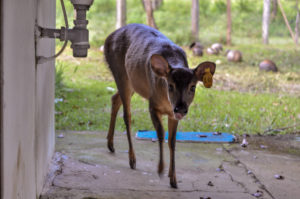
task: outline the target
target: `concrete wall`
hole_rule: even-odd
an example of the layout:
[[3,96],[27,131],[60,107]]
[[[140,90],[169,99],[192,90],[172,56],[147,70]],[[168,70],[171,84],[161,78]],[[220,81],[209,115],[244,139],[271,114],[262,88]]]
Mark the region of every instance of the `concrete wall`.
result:
[[54,54],[55,48],[55,40],[40,40],[35,43],[34,29],[36,21],[41,25],[47,27],[55,27],[55,0],[3,0],[3,40],[2,44],[3,50],[2,54],[3,78],[3,96],[1,96],[3,101],[2,110],[3,118],[2,137],[3,139],[1,148],[2,158],[2,199],[32,199],[37,197],[41,191],[49,162],[54,150],[54,62],[48,62],[42,65],[37,65],[35,57],[37,53],[48,56]]

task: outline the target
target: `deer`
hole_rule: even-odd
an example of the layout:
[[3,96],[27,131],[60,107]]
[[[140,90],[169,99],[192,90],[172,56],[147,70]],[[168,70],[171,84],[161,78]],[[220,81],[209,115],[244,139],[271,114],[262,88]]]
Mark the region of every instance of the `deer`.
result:
[[156,131],[159,145],[159,159],[157,172],[161,178],[163,176],[164,168],[163,145],[165,132],[162,123],[162,116],[167,114],[168,120],[168,143],[170,154],[169,176],[170,180],[170,187],[177,188],[176,174],[175,169],[175,156],[176,134],[179,121],[185,117],[195,94],[197,82],[202,81],[205,87],[211,88],[216,67],[214,62],[204,62],[200,64],[194,69],[189,68],[185,52],[178,46],[156,29],[150,27],[142,24],[129,24],[118,29],[113,32],[106,38],[104,46],[104,55],[117,87],[117,91],[112,97],[111,115],[109,128],[107,136],[107,146],[111,154],[115,152],[113,139],[116,119],[120,106],[123,105],[123,115],[129,147],[128,153],[129,159],[129,164],[131,169],[136,169],[136,157],[131,138],[131,115],[130,106],[132,94],[136,93],[149,101],[149,111],[153,125]]

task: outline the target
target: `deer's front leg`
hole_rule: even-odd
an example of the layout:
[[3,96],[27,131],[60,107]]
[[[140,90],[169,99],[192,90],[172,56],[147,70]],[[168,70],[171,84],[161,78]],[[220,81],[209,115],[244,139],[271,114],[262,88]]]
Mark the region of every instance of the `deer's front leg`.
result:
[[157,111],[155,109],[150,103],[149,109],[152,121],[154,126],[156,130],[159,143],[160,157],[159,156],[158,173],[160,177],[161,177],[163,173],[164,169],[163,149],[164,134],[165,135],[161,120],[161,114]]
[[170,163],[169,172],[170,184],[172,188],[177,188],[176,174],[175,167],[175,155],[176,137],[176,133],[178,124],[178,120],[175,120],[171,118],[168,118],[168,129],[169,131],[168,144],[170,152]]

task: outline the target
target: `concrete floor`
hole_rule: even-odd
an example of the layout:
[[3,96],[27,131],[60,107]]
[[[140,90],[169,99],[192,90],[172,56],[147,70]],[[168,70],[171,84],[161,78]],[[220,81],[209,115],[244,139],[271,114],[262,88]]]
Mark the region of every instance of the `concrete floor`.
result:
[[[170,188],[166,169],[164,178],[159,178],[156,172],[158,160],[158,143],[133,139],[134,147],[137,158],[137,170],[131,170],[128,161],[128,147],[126,135],[120,132],[115,134],[115,154],[109,153],[106,147],[106,132],[81,132],[63,131],[56,134],[63,134],[65,138],[57,138],[56,154],[54,159],[48,182],[40,199],[101,199],[107,198],[112,199],[116,198],[121,199],[180,198],[197,199],[201,198],[224,199],[238,199],[255,198],[254,194],[259,190],[263,195],[257,198],[296,199],[300,197],[299,183],[300,179],[300,142],[293,138],[296,136],[278,137],[264,137],[248,138],[249,146],[243,149],[239,144],[222,144],[176,143],[176,164],[178,189]],[[165,154],[165,169],[169,164],[169,150],[166,142],[164,150]],[[284,179],[275,179],[275,174],[282,175]]]

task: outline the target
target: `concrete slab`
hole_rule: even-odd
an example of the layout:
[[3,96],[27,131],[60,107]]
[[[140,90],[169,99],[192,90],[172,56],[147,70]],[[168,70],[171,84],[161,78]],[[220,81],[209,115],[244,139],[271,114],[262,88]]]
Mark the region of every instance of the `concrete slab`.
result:
[[[160,179],[156,172],[158,160],[158,143],[133,139],[137,160],[137,170],[130,170],[128,159],[128,147],[126,135],[117,131],[115,137],[115,154],[111,154],[106,147],[106,132],[81,132],[63,131],[56,134],[63,134],[64,138],[57,138],[56,143],[58,169],[49,186],[45,187],[41,199],[57,199],[70,198],[74,199],[131,198],[202,198],[211,197],[209,198],[233,199],[256,198],[252,195],[259,189],[263,194],[260,198],[299,198],[300,191],[297,187],[300,177],[300,156],[271,151],[267,148],[259,150],[255,147],[242,148],[237,144],[211,144],[189,143],[176,143],[176,162],[177,178],[179,189],[170,189],[168,176],[169,152],[166,144],[164,145],[165,155],[165,175]],[[282,181],[274,178],[274,174],[279,174],[285,177]]]

